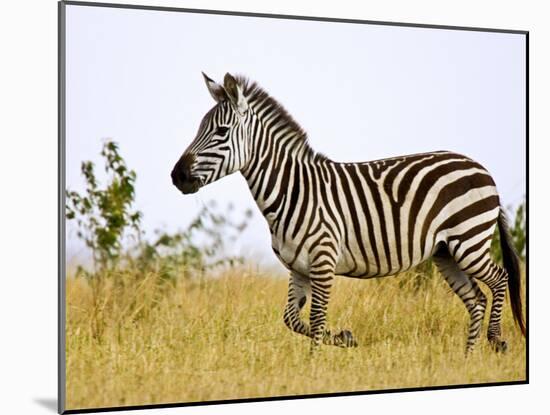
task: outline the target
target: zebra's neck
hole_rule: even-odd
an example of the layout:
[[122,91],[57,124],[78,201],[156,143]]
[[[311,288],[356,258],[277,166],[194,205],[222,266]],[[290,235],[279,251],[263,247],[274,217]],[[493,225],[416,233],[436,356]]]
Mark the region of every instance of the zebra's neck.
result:
[[300,186],[303,187],[309,179],[308,175],[296,175],[297,169],[305,169],[309,170],[322,163],[330,162],[327,158],[311,149],[304,131],[296,127],[294,123],[287,123],[275,114],[265,114],[261,116],[255,116],[251,123],[251,132],[250,140],[252,144],[250,152],[250,161],[241,171],[247,182],[253,196],[258,206],[266,218],[270,227],[273,231],[285,209],[291,202],[292,194],[296,189],[295,182],[299,176]]
[[240,77],[238,81],[242,88],[249,106],[248,135],[249,140],[248,157],[248,164],[240,170],[247,182],[255,201],[267,220],[272,232],[277,231],[281,217],[292,217],[288,213],[297,202],[298,194],[304,197],[305,189],[312,189],[319,180],[314,177],[320,174],[320,166],[331,164],[330,160],[321,154],[314,151],[309,145],[305,131],[280,104],[258,85]]

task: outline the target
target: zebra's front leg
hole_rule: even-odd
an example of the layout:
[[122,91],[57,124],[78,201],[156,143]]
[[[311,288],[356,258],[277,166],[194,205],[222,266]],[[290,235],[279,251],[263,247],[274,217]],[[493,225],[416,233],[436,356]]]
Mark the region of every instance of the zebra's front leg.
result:
[[[288,299],[284,314],[284,321],[287,327],[295,332],[312,338],[309,323],[302,320],[300,314],[308,299],[311,295],[311,286],[309,277],[305,277],[298,273],[292,272],[289,280]],[[357,346],[357,342],[353,338],[351,332],[347,330],[342,331],[336,335],[331,335],[330,331],[325,328],[323,331],[322,342],[328,345],[334,345],[342,347],[350,347]]]
[[[334,275],[331,273],[312,273],[311,278],[312,298],[311,303],[310,320],[312,344],[312,350],[318,347],[324,339],[326,341],[330,339],[330,334],[325,330],[328,304],[330,297],[330,293],[334,279]],[[324,336],[326,332],[329,336]]]
[[311,271],[311,286],[312,294],[310,318],[311,334],[312,342],[311,351],[315,350],[322,343],[329,345],[333,345],[341,347],[356,347],[357,343],[353,337],[352,333],[348,330],[343,330],[334,336],[326,327],[326,321],[328,305],[330,297],[330,293],[335,275],[332,272],[328,273],[319,273]]

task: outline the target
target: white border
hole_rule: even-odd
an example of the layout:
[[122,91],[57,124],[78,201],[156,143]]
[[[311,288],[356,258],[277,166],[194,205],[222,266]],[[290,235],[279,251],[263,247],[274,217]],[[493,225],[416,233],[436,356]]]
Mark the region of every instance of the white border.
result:
[[[1,312],[3,340],[1,344],[3,390],[1,406],[6,413],[52,413],[56,394],[57,300],[57,220],[57,6],[53,0],[7,1],[0,14],[0,37],[2,44],[2,56],[0,93],[2,121],[0,125],[0,186],[2,197],[0,251],[3,259]],[[136,4],[359,19],[513,29],[530,31],[531,137],[530,182],[530,241],[531,311],[530,385],[288,401],[239,404],[139,411],[143,414],[166,413],[204,414],[219,413],[238,414],[277,413],[281,411],[331,413],[354,410],[376,413],[403,412],[433,414],[485,413],[516,414],[547,405],[549,363],[547,294],[550,290],[546,259],[546,235],[550,234],[545,216],[547,199],[546,160],[550,138],[548,116],[549,28],[543,2],[479,1],[388,0],[379,2],[270,0],[261,2],[242,0],[198,0],[194,1],[129,1]]]

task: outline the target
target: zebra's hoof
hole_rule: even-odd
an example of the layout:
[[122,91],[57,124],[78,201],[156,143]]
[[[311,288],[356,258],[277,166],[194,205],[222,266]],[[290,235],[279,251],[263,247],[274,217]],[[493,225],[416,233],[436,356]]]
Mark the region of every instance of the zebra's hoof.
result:
[[352,334],[349,330],[342,330],[340,333],[334,336],[334,345],[347,348],[350,347],[357,347],[358,345],[357,341],[354,338]]
[[497,340],[493,342],[493,346],[494,350],[498,353],[503,353],[507,351],[508,347],[507,342],[503,340]]

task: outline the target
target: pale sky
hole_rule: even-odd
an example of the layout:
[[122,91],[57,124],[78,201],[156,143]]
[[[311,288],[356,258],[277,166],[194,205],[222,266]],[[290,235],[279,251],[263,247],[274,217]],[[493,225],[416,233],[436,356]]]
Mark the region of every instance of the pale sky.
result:
[[[269,231],[241,175],[236,173],[202,189],[196,194],[183,196],[171,183],[170,170],[196,134],[201,118],[214,104],[204,84],[201,71],[220,82],[226,72],[246,75],[260,84],[287,109],[307,132],[312,146],[336,161],[361,161],[436,150],[450,150],[465,154],[483,164],[493,174],[504,206],[519,204],[526,192],[525,81],[525,35],[465,31],[210,15],[67,5],[66,58],[67,68],[66,183],[71,190],[83,190],[80,161],[93,160],[101,167],[99,152],[105,137],[117,141],[129,167],[137,171],[137,208],[144,213],[143,226],[149,236],[158,228],[170,231],[184,229],[207,201],[216,200],[220,206],[233,202],[237,210],[254,209],[253,223],[234,246],[234,253],[245,253],[261,263],[271,264],[277,261],[271,252]],[[69,221],[67,249],[68,258],[83,254]]]

